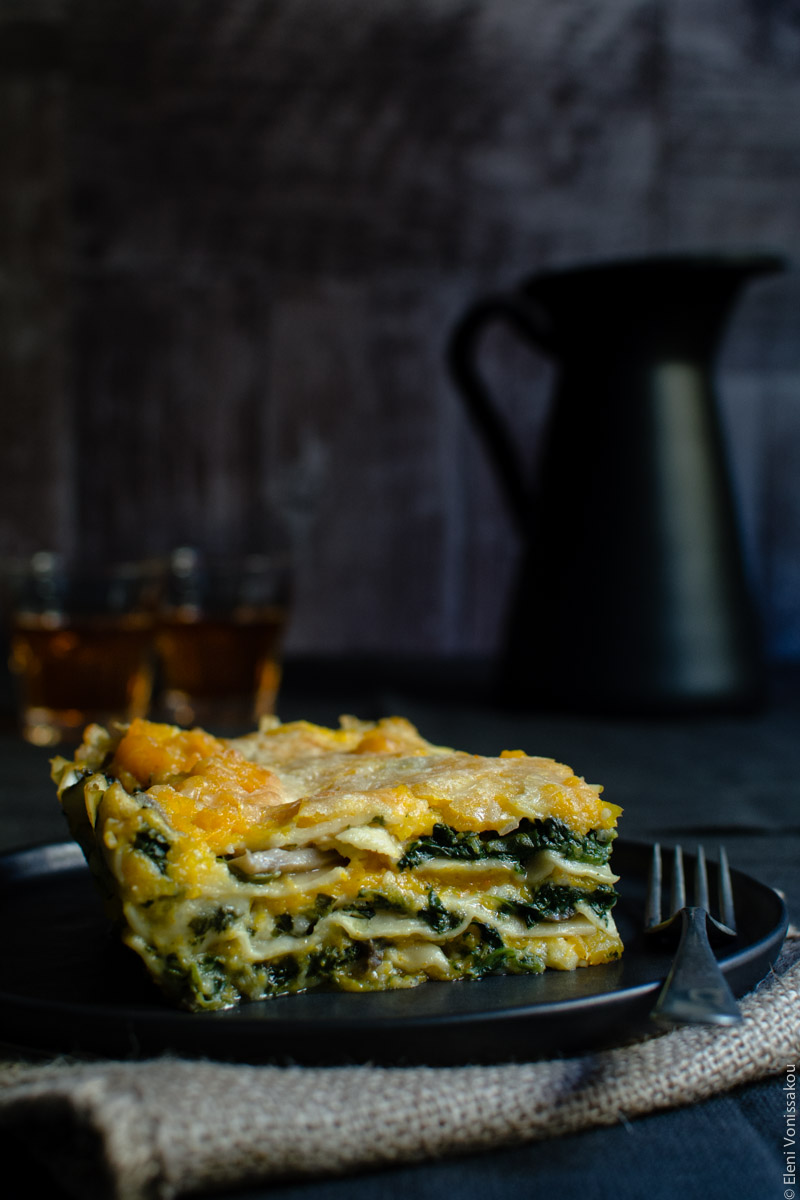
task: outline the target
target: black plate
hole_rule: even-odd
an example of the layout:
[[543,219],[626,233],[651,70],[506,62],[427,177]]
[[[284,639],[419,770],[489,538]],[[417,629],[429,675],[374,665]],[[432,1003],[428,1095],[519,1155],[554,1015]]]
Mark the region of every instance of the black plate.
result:
[[[464,1063],[521,1059],[597,1046],[632,1036],[646,1027],[650,1010],[669,965],[669,952],[644,943],[641,929],[649,850],[646,846],[621,841],[615,846],[613,864],[621,879],[615,916],[627,950],[619,962],[570,972],[549,971],[540,976],[504,976],[459,983],[428,983],[414,989],[368,994],[317,992],[273,999],[218,1013],[190,1014],[168,1008],[150,982],[139,959],[112,937],[78,846],[69,842],[0,855],[0,923],[4,940],[0,980],[0,1029],[4,1040],[38,1048],[129,1056],[167,1051],[244,1061]],[[761,980],[780,950],[787,926],[787,911],[777,892],[741,873],[733,872],[734,890],[740,935],[719,954],[723,969],[738,996]]]

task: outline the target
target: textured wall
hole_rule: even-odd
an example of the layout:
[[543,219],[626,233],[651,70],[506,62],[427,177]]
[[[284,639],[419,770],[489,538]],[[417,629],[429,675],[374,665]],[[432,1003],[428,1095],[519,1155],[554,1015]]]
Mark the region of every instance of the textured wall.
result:
[[[800,7],[788,0],[352,0],[0,0],[0,310],[2,317],[0,553],[52,544],[153,551],[189,539],[217,545],[256,540],[272,507],[289,512],[302,549],[292,644],[296,650],[485,651],[495,645],[517,549],[497,488],[444,369],[446,332],[471,298],[544,267],[669,250],[758,247],[800,252]],[[722,407],[748,546],[761,593],[773,656],[800,658],[800,275],[792,271],[751,286],[738,309],[719,365]],[[532,466],[553,372],[498,330],[485,339],[486,363]]]

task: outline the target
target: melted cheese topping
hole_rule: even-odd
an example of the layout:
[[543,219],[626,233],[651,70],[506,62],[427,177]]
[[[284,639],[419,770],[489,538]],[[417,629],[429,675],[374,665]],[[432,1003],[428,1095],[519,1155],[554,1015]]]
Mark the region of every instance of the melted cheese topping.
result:
[[[558,818],[579,834],[613,827],[620,809],[601,800],[600,791],[552,759],[528,757],[520,752],[494,759],[432,747],[406,722],[396,717],[372,726],[354,722],[332,731],[303,722],[271,727],[257,735],[228,744],[200,730],[185,730],[136,719],[116,747],[108,772],[128,786],[143,790],[176,832],[207,846],[215,855],[313,842],[324,847],[338,835],[351,844],[375,851],[427,835],[438,822],[460,831],[496,831],[502,835],[517,826],[521,819]],[[376,821],[388,832],[388,838],[363,829]]]

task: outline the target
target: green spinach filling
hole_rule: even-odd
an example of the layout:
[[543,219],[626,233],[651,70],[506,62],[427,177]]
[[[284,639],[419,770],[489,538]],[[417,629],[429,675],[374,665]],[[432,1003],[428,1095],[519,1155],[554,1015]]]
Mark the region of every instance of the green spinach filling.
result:
[[428,905],[417,912],[418,918],[422,920],[437,934],[444,934],[461,924],[463,919],[457,912],[453,912],[447,909],[437,894],[431,889],[428,894]]
[[413,909],[405,900],[391,898],[379,892],[361,890],[353,903],[341,907],[341,911],[365,919],[370,919],[380,913],[385,913],[405,916],[413,914]]
[[[578,901],[588,905],[602,917],[616,904],[617,894],[613,886],[601,884],[589,889],[546,881],[537,888],[525,891],[525,898],[500,900],[496,909],[499,915],[517,917],[528,929],[543,921],[562,921],[574,916]],[[363,892],[351,903],[336,910],[367,921],[380,914],[398,915],[423,921],[435,934],[445,934],[462,924],[464,917],[457,909],[448,908],[434,889],[429,888],[426,903],[421,909],[401,900],[393,899],[375,892]],[[331,897],[320,895],[314,906],[294,915],[282,914],[275,918],[274,934],[303,938],[312,933],[318,921],[336,908]]]
[[618,898],[614,888],[608,885],[599,885],[591,890],[546,882],[532,893],[530,901],[509,900],[501,902],[498,908],[499,913],[520,918],[528,929],[542,921],[556,921],[565,920],[574,915],[576,903],[580,901],[590,906],[598,915],[603,916],[612,908]]
[[222,932],[231,927],[239,914],[235,908],[228,906],[218,906],[211,910],[201,914],[189,920],[189,926],[193,933],[195,941],[200,941],[208,934],[214,932]]
[[336,977],[337,973],[343,970],[351,971],[359,964],[365,966],[370,956],[373,943],[357,941],[348,937],[344,932],[340,931],[336,940],[321,947],[309,955],[306,961],[306,977],[309,982],[324,982]]
[[164,958],[160,978],[164,990],[178,1002],[189,1008],[205,1007],[219,1000],[230,1002],[235,1001],[236,994],[228,977],[225,962],[221,959],[207,953],[191,960],[187,960],[171,952]]
[[404,901],[392,899],[375,892],[361,892],[353,903],[344,907],[342,911],[357,917],[368,920],[381,913],[420,919],[438,934],[446,933],[461,924],[464,918],[457,912],[449,910],[435,891],[431,887],[428,891],[426,905],[419,909]]
[[147,829],[138,831],[133,840],[133,848],[147,857],[158,869],[161,874],[167,875],[167,857],[171,845],[167,838],[154,829]]
[[472,922],[461,934],[447,943],[442,948],[447,958],[456,965],[460,975],[471,980],[494,974],[516,974],[541,973],[544,969],[544,960],[540,956],[506,946],[498,932],[491,927],[479,922]]
[[532,821],[524,818],[515,830],[503,837],[493,830],[481,833],[461,832],[443,824],[435,825],[430,835],[414,840],[398,863],[399,870],[412,869],[430,859],[441,858],[471,862],[492,859],[504,861],[522,871],[533,856],[541,850],[551,850],[570,860],[600,865],[608,862],[615,831],[592,830],[584,836],[577,835],[563,822],[554,817]]

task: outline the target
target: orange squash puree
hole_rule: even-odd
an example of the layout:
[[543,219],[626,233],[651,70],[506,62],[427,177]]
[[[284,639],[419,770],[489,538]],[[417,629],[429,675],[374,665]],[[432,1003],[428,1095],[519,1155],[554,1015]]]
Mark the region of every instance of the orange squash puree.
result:
[[155,783],[161,783],[173,777],[189,772],[200,759],[212,756],[223,750],[224,745],[220,740],[200,729],[183,730],[171,725],[151,722],[141,718],[135,718],[117,748],[110,770],[115,776],[125,772],[133,776],[140,787],[146,788]]
[[398,737],[379,729],[375,729],[366,733],[353,748],[353,754],[394,754],[425,753],[426,746],[412,748],[407,737]]
[[201,729],[182,730],[174,726],[135,719],[118,747],[110,769],[112,773],[131,776],[154,798],[176,832],[201,838],[214,854],[225,853],[248,843],[247,834],[270,822],[270,810],[285,803],[282,785],[273,772],[244,758],[241,753]]

